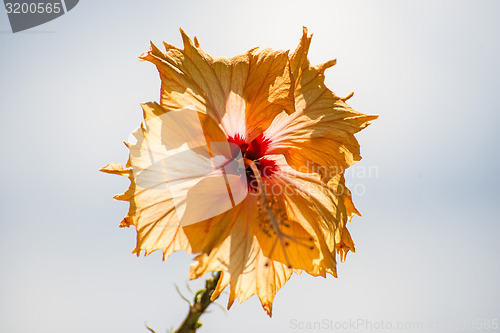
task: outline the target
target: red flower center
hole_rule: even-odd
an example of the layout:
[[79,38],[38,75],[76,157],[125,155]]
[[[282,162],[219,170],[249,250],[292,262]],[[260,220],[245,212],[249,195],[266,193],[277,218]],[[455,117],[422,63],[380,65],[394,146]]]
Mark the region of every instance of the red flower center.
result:
[[[251,160],[255,163],[259,171],[261,178],[266,178],[270,177],[279,170],[279,168],[274,160],[264,157],[269,147],[270,139],[261,134],[249,143],[248,144],[241,135],[237,134],[233,137],[228,137],[228,142],[235,144],[239,147],[244,158]],[[258,188],[258,182],[250,167],[246,167],[246,171],[247,181],[249,189],[256,191]],[[233,157],[238,152],[233,151]]]

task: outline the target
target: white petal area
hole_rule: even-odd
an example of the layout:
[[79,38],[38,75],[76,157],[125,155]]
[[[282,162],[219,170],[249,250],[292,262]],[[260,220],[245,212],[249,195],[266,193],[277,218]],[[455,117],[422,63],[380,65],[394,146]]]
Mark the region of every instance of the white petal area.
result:
[[228,136],[232,136],[234,137],[237,133],[244,137],[246,134],[246,124],[245,115],[246,103],[243,97],[231,91],[228,95],[226,106],[226,112],[223,117],[221,123],[224,130]]

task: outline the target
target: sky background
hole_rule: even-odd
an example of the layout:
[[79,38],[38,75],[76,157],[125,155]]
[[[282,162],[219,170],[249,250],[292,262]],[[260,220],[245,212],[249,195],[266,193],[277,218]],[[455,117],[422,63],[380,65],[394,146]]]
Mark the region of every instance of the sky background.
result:
[[[338,269],[339,279],[295,275],[276,295],[273,318],[269,319],[255,296],[227,312],[215,307],[201,319],[205,326],[198,332],[350,332],[346,329],[300,329],[300,323],[328,320],[342,323],[352,321],[423,323],[423,328],[406,332],[458,332],[446,326],[470,320],[485,324],[500,319],[500,229],[498,213],[500,178],[499,142],[500,34],[500,1],[181,1],[161,0],[133,1],[84,1],[56,20],[24,32],[12,34],[4,8],[0,8],[0,269],[0,332],[146,332],[145,321],[159,333],[178,326],[187,312],[187,304],[177,295],[174,284],[190,297],[185,285],[191,257],[185,253],[176,253],[165,263],[158,252],[140,259],[130,253],[135,245],[135,230],[117,228],[128,206],[111,198],[128,187],[127,179],[100,173],[96,170],[110,162],[126,162],[128,151],[122,142],[140,124],[142,114],[139,102],[159,101],[159,77],[153,64],[137,62],[137,56],[149,49],[149,40],[182,45],[178,27],[198,37],[203,48],[213,56],[233,56],[256,46],[295,50],[304,25],[314,34],[309,56],[315,65],[336,57],[337,65],[327,71],[326,84],[341,97],[355,91],[349,105],[362,112],[381,116],[358,135],[363,158],[346,177],[354,190],[354,200],[363,217],[355,217],[349,227],[357,248]],[[195,290],[203,281],[190,283]],[[225,308],[226,294],[219,301]],[[351,332],[370,331],[361,327]],[[427,323],[442,324],[439,329]]]

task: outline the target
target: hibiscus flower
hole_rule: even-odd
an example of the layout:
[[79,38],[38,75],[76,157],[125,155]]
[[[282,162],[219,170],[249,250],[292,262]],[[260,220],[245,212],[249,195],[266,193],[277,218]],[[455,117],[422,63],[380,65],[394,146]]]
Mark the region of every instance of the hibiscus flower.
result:
[[[241,302],[256,294],[270,317],[274,296],[294,272],[299,273],[303,271],[315,276],[336,275],[336,253],[343,262],[348,251],[354,251],[354,245],[346,225],[354,214],[360,215],[345,184],[344,170],[361,159],[359,145],[354,135],[378,117],[355,111],[346,104],[346,99],[337,96],[324,85],[324,71],[335,64],[335,59],[314,67],[307,58],[311,37],[305,27],[299,45],[294,52],[255,48],[232,58],[212,57],[202,50],[196,38],[192,40],[181,30],[184,46],[183,50],[164,42],[165,52],[151,44],[151,50],[138,58],[156,64],[161,80],[161,103],[143,103],[144,122],[134,135],[137,142],[125,144],[130,148],[130,157],[125,169],[117,163],[108,164],[102,171],[128,177],[131,182],[129,189],[114,199],[130,202],[130,208],[120,227],[136,226],[138,243],[133,253],[147,255],[156,250],[162,250],[164,260],[175,251],[183,250],[197,254],[191,267],[190,278],[198,278],[208,272],[221,272],[212,300],[230,285],[228,309],[237,298]],[[210,191],[222,178],[239,189],[231,195],[228,206],[214,204],[228,191]],[[215,143],[222,143],[224,147],[214,152]],[[210,172],[199,172],[211,164]],[[236,161],[232,168],[225,168],[232,161]],[[191,222],[182,222],[188,214]]]

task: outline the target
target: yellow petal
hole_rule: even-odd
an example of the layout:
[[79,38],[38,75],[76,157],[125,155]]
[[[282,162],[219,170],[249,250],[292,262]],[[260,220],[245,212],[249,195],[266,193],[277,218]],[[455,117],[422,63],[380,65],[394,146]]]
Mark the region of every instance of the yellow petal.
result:
[[[344,195],[341,191],[344,179],[340,175],[330,181],[329,185],[323,183],[319,175],[301,173],[288,166],[283,156],[265,156],[278,162],[280,170],[273,179],[266,179],[266,190],[270,193],[274,190],[271,204],[274,216],[278,219],[284,219],[279,225],[279,232],[286,236],[281,240],[263,213],[262,204],[259,200],[259,195],[252,193],[233,211],[228,212],[217,218],[184,228],[192,244],[199,243],[205,246],[200,248],[205,253],[195,258],[196,262],[191,267],[190,278],[197,278],[211,271],[224,271],[213,297],[217,297],[225,287],[230,286],[229,308],[237,297],[240,303],[256,293],[265,309],[271,316],[273,298],[276,293],[288,279],[293,271],[299,272],[304,270],[311,274],[324,276],[328,273],[336,276],[335,251],[340,252],[342,262],[348,250],[354,251],[354,245],[345,226],[348,218]],[[222,243],[216,243],[214,239],[223,239]],[[190,236],[187,230],[193,228]],[[207,243],[206,238],[212,240]]]
[[[276,196],[277,190],[267,191],[274,194],[275,212],[284,208],[288,220],[299,224],[313,240],[312,245],[305,236],[296,232],[295,241],[292,240],[286,248],[289,248],[288,261],[292,267],[303,269],[310,274],[325,276],[325,272],[336,276],[336,265],[334,253],[335,245],[335,230],[344,226],[347,217],[342,199],[332,185],[324,184],[318,174],[303,173],[295,170],[288,165],[284,157],[280,155],[269,155],[265,157],[276,161],[280,171],[273,175],[272,179],[267,180],[268,186],[272,188],[278,186],[281,190],[280,194]],[[268,255],[269,249],[267,243],[262,241],[266,237],[258,237],[265,254]],[[275,260],[286,263],[279,251],[269,257]],[[282,231],[287,235],[289,227],[285,225]],[[306,268],[305,263],[310,263]],[[292,255],[295,250],[296,254]]]
[[337,96],[324,85],[324,71],[335,64],[334,60],[318,66],[310,66],[307,55],[312,36],[307,36],[307,29],[304,28],[303,36],[298,47],[290,57],[292,74],[292,80],[294,84],[295,112],[289,115],[285,113],[280,114],[266,131],[265,136],[271,139],[269,153],[283,154],[290,165],[297,169],[320,173],[326,181],[341,173],[348,167],[361,159],[358,142],[353,135],[368,125],[379,116],[367,115],[354,110],[347,105],[343,99]]
[[[290,167],[282,156],[267,156],[266,158],[275,160],[279,166],[281,172],[274,174],[274,179],[268,180],[269,184],[280,184],[287,187],[282,190],[282,194],[275,196],[275,205],[278,211],[285,203],[287,220],[297,221],[314,239],[314,249],[320,251],[321,256],[311,258],[313,251],[306,249],[307,242],[301,241],[291,242],[287,260],[284,260],[279,251],[270,255],[269,245],[261,240],[264,238],[259,233],[255,233],[266,256],[284,263],[290,263],[292,267],[303,269],[310,274],[324,276],[325,272],[336,276],[335,253],[341,253],[341,261],[344,261],[348,250],[355,251],[354,244],[346,227],[347,221],[351,219],[354,214],[361,215],[352,202],[351,193],[346,186],[343,174],[336,175],[328,184],[323,183],[319,175],[299,172]],[[313,268],[304,266],[300,259],[314,263]],[[292,255],[294,247],[301,249],[300,253],[302,257]],[[296,233],[296,240],[305,239],[300,233]],[[283,232],[287,234],[289,227],[284,227]]]
[[128,201],[130,205],[128,213],[120,225],[120,227],[127,227],[133,225],[137,227],[137,245],[133,252],[138,255],[145,249],[146,255],[156,250],[163,250],[164,260],[172,253],[179,250],[183,250],[190,251],[190,246],[188,241],[183,232],[175,213],[175,207],[169,195],[158,191],[151,190],[147,190],[137,186],[134,178],[133,173],[130,169],[123,169],[118,163],[112,163],[101,169],[104,172],[121,175],[129,177],[131,183],[129,188],[124,194],[115,196],[115,199],[119,200]]
[[294,102],[289,69],[288,51],[274,51],[270,49],[266,49],[257,53],[254,51],[249,52],[250,68],[246,82],[243,95],[247,103],[246,113],[247,133],[247,138],[251,140],[263,132],[271,123],[274,117],[283,111],[290,115],[294,110]]
[[347,253],[350,251],[355,252],[355,250],[354,243],[349,232],[345,226],[344,228],[336,230],[336,236],[335,234],[336,242],[336,249],[338,254],[339,252],[341,261],[344,262],[346,258]]
[[[209,115],[216,123],[220,125],[228,136],[234,136],[239,128],[230,127],[231,119],[244,118],[246,133],[238,133],[252,139],[264,131],[270,124],[273,118],[280,112],[290,113],[294,112],[294,101],[289,66],[288,51],[274,51],[266,48],[260,52],[253,49],[242,55],[237,56],[230,59],[221,57],[214,59],[193,43],[191,39],[181,30],[184,44],[184,48],[180,49],[165,43],[166,52],[161,51],[152,43],[150,51],[140,56],[140,60],[146,60],[155,64],[159,70],[162,83],[161,94],[161,105],[169,110],[189,107],[199,112]],[[244,108],[227,108],[230,95],[242,97],[244,103]]]
[[229,283],[230,289],[228,307],[229,309],[237,297],[240,304],[253,295],[257,294],[266,312],[271,316],[274,297],[276,293],[290,277],[293,271],[284,264],[271,260],[264,256],[257,240],[252,234],[250,224],[255,222],[256,209],[245,202],[230,233],[219,246],[215,248],[208,254],[203,254],[195,258],[196,262],[191,265],[190,279],[198,278],[208,272],[215,271],[223,271],[215,292],[212,297],[216,298]]
[[[136,225],[137,231],[137,246],[134,252],[138,254],[143,250],[148,254],[158,249],[163,250],[165,259],[172,251],[182,250],[191,251],[191,246],[181,226],[203,220],[229,210],[245,198],[238,198],[234,192],[231,199],[228,195],[228,187],[238,183],[231,179],[239,177],[218,172],[207,172],[213,169],[213,160],[210,156],[203,127],[197,113],[186,109],[182,111],[167,111],[155,103],[143,104],[145,122],[134,133],[135,143],[126,143],[130,150],[129,169],[123,169],[120,165],[113,163],[103,168],[102,171],[129,177],[131,181],[129,189],[123,194],[115,197],[119,200],[130,201],[130,207],[128,215],[120,226]],[[246,194],[247,186],[244,178],[244,194]],[[212,148],[219,148],[213,142]]]

